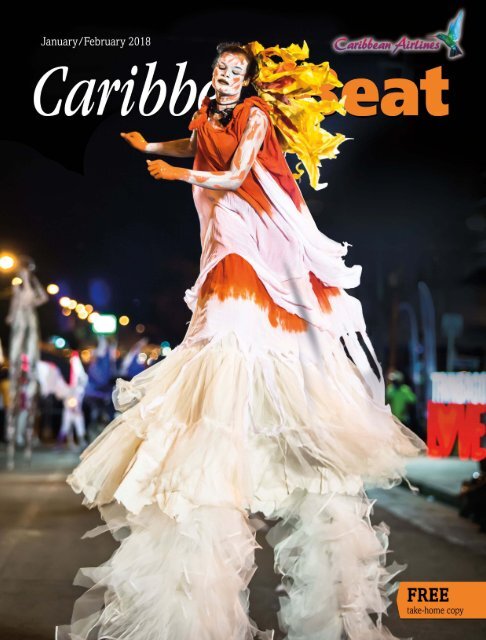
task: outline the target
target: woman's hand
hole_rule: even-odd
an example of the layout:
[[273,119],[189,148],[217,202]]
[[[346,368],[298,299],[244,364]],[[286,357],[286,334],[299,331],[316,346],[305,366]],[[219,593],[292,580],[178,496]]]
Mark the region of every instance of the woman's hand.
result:
[[139,151],[145,152],[148,143],[140,133],[136,131],[132,132],[126,133],[123,132],[119,135],[126,140],[131,146]]
[[184,180],[189,173],[189,170],[179,167],[175,167],[164,161],[159,159],[160,160],[147,160],[147,168],[151,176],[158,180],[162,179],[167,180]]

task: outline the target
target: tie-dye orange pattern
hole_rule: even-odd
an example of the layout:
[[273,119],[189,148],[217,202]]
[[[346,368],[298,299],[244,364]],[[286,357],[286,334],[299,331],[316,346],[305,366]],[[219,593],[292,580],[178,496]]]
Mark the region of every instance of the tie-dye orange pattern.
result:
[[[243,258],[239,254],[231,253],[218,262],[208,273],[199,293],[198,305],[203,307],[211,296],[217,296],[222,301],[229,297],[251,299],[259,306],[267,311],[269,321],[273,327],[282,329],[291,332],[302,332],[307,330],[308,322],[299,316],[288,311],[279,305],[275,303],[252,266]],[[327,286],[309,271],[309,277],[314,292],[322,310],[327,313],[331,311],[331,306],[329,300],[331,296],[339,295],[339,288]]]

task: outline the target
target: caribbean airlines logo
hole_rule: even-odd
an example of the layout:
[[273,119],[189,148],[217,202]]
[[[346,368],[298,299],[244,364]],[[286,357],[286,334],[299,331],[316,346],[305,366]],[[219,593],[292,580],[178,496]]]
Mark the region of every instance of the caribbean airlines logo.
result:
[[457,15],[449,24],[447,33],[438,33],[434,36],[444,43],[448,50],[448,57],[452,58],[465,55],[459,47],[459,43],[462,33],[462,25],[465,11],[461,9]]
[[396,54],[400,52],[409,53],[414,53],[436,52],[441,49],[446,48],[448,59],[456,59],[463,56],[464,52],[459,46],[462,33],[462,28],[465,12],[462,8],[447,26],[447,32],[439,32],[427,35],[423,38],[413,38],[403,35],[396,41],[386,40],[378,40],[371,36],[366,36],[353,40],[344,35],[336,38],[332,44],[334,50],[338,53],[357,53],[366,52]]

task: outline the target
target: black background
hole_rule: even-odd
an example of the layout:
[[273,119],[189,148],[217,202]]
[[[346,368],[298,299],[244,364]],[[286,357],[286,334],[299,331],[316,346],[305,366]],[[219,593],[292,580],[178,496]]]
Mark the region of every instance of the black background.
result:
[[[209,79],[216,45],[222,41],[259,41],[265,46],[309,43],[311,62],[328,60],[342,82],[361,76],[375,81],[383,95],[383,79],[402,76],[419,83],[426,70],[441,65],[450,86],[443,99],[451,105],[448,117],[429,116],[421,91],[419,116],[404,117],[335,115],[326,119],[324,127],[354,139],[342,144],[337,160],[322,162],[321,179],[330,185],[319,193],[309,188],[306,175],[299,184],[320,229],[333,239],[352,243],[346,263],[363,265],[362,285],[352,293],[362,301],[369,330],[380,354],[386,341],[387,310],[390,281],[398,282],[401,297],[416,304],[417,281],[424,280],[431,289],[438,314],[449,310],[463,313],[467,324],[462,347],[474,350],[485,341],[484,290],[480,285],[485,263],[486,241],[481,207],[484,194],[484,167],[480,145],[482,122],[478,93],[481,75],[473,76],[472,67],[483,57],[480,41],[472,35],[480,16],[472,3],[442,2],[434,7],[425,3],[340,4],[320,10],[283,10],[277,6],[186,10],[181,3],[178,17],[167,17],[159,7],[141,6],[127,18],[118,15],[106,20],[88,12],[81,18],[30,17],[32,26],[7,25],[2,41],[2,82],[0,150],[0,248],[33,256],[42,283],[59,282],[63,292],[86,303],[97,297],[93,279],[104,282],[110,297],[97,309],[127,314],[136,322],[145,322],[153,339],[168,339],[173,343],[181,340],[191,313],[181,298],[197,277],[200,252],[199,226],[189,184],[154,181],[145,169],[146,157],[132,150],[119,136],[120,131],[140,130],[152,142],[188,136],[187,125],[193,110],[181,117],[171,116],[166,102],[157,115],[143,118],[135,107],[127,117],[120,116],[120,100],[111,101],[103,116],[41,117],[33,108],[33,90],[41,75],[56,65],[69,65],[67,88],[85,78],[129,80],[132,64],[139,67],[137,88],[141,91],[146,63],[157,61],[156,77],[164,79],[170,91],[177,74],[177,63],[188,61],[185,77],[195,79],[199,91]],[[339,35],[395,40],[404,35],[417,39],[443,30],[461,7],[466,9],[461,45],[466,55],[449,61],[444,48],[431,53],[355,53],[335,54],[331,42]],[[80,48],[40,47],[43,38],[68,38],[83,35],[105,37],[151,36],[150,48]],[[41,308],[44,332],[55,332],[58,315],[54,301]],[[5,339],[5,299],[0,302],[0,336]],[[174,164],[191,166],[191,159],[167,159]],[[49,101],[63,97],[63,91],[46,96]]]

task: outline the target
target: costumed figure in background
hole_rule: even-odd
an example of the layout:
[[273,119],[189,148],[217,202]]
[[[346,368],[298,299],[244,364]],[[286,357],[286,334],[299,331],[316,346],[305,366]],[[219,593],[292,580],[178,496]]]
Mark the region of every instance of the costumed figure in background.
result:
[[[139,132],[123,133],[122,137],[141,153],[194,158],[193,170],[179,167],[159,159],[146,161],[148,170],[164,192],[166,179],[190,183],[200,224],[202,250],[199,276],[184,298],[193,314],[184,338],[164,359],[127,381],[118,379],[112,397],[120,413],[82,454],[80,463],[66,480],[90,508],[98,507],[106,524],[84,535],[90,537],[109,530],[121,544],[111,558],[99,567],[80,568],[74,582],[88,589],[76,602],[70,624],[57,628],[57,639],[116,638],[126,640],[244,640],[275,637],[272,629],[260,630],[249,614],[249,582],[255,571],[256,532],[264,519],[275,522],[266,535],[275,555],[275,570],[284,577],[278,622],[289,640],[374,640],[395,638],[381,622],[397,586],[392,579],[407,566],[396,562],[386,567],[389,528],[384,522],[371,526],[372,504],[364,485],[391,488],[406,479],[406,462],[427,450],[424,442],[394,417],[385,401],[383,374],[366,331],[361,304],[346,291],[360,284],[361,265],[347,266],[344,261],[349,243],[335,242],[318,229],[295,180],[306,170],[312,186],[318,190],[320,160],[335,158],[344,135],[327,133],[320,125],[326,115],[346,112],[331,90],[342,85],[328,63],[309,63],[307,45],[266,48],[254,41],[243,47],[234,43],[219,45],[211,80],[216,97],[206,97],[190,122],[190,137],[168,142],[147,142]],[[293,174],[284,158],[286,152],[298,155],[297,174]],[[250,82],[259,95],[243,96]]]
[[406,383],[402,372],[395,370],[389,373],[385,396],[386,402],[389,404],[393,414],[403,423],[410,427],[411,425],[412,410],[415,406],[417,401],[417,397],[411,387]]
[[121,360],[118,370],[118,376],[124,379],[129,380],[139,373],[146,369],[146,359],[141,360],[140,356],[143,355],[143,348],[147,345],[149,341],[147,337],[143,337],[134,343],[134,344],[127,352]]
[[101,334],[98,338],[98,343],[93,352],[92,359],[88,367],[88,382],[85,395],[85,404],[88,410],[88,434],[90,439],[94,439],[109,420],[113,418],[115,412],[112,403],[112,392],[117,373],[116,358],[117,346],[115,342]]
[[[9,399],[6,424],[7,454],[7,465],[10,470],[14,467],[16,441],[25,442],[25,458],[30,460],[32,453],[32,442],[37,402],[36,401],[38,385],[37,376],[37,363],[39,359],[39,328],[36,308],[48,301],[48,295],[34,273],[35,264],[29,257],[21,256],[17,275],[21,280],[20,284],[13,285],[11,302],[6,322],[10,325],[9,364]],[[26,414],[24,433],[20,434],[22,411]]]
[[72,432],[72,426],[77,437],[78,445],[86,446],[86,432],[83,408],[83,401],[88,380],[88,376],[85,371],[78,352],[74,349],[69,356],[69,382],[66,381],[59,367],[55,363],[42,360],[38,362],[37,371],[41,396],[46,397],[52,394],[56,399],[63,402],[61,425],[58,436],[58,442],[68,441],[71,445],[73,443]]
[[0,419],[1,423],[0,428],[0,436],[3,442],[5,438],[6,415],[8,405],[9,395],[8,390],[9,386],[8,375],[8,364],[5,359],[1,340],[0,341]]
[[69,384],[65,393],[62,397],[63,403],[63,409],[61,425],[58,438],[61,441],[67,440],[71,442],[72,438],[71,428],[73,427],[76,434],[78,445],[83,446],[87,445],[86,438],[86,433],[85,420],[83,410],[83,401],[88,380],[88,376],[85,371],[78,352],[74,350],[70,356],[70,375]]

